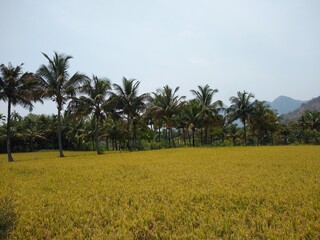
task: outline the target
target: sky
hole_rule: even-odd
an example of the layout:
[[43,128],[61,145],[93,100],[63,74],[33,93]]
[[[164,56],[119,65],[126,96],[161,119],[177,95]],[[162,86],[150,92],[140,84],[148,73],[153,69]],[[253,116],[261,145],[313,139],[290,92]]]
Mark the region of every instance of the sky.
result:
[[[68,0],[0,0],[0,63],[7,65],[10,61],[14,66],[24,63],[23,71],[36,72],[41,64],[48,64],[42,52],[51,57],[56,52],[74,56],[70,63],[69,73],[81,72],[90,76],[95,75],[102,78],[109,78],[111,82],[120,84],[123,77],[136,79],[140,82],[139,93],[152,92],[168,84],[171,88],[180,87],[178,94],[193,98],[190,90],[208,84],[211,88],[220,90],[214,97],[229,105],[229,97],[237,95],[237,91],[245,91],[253,93],[257,99],[271,101],[282,94],[300,100],[309,100],[320,95],[320,1],[316,0],[198,0]],[[36,104],[33,113],[55,114],[57,110],[54,102],[46,101],[44,105]],[[6,114],[6,103],[0,101],[0,113]],[[29,111],[15,108],[20,114],[25,115]]]

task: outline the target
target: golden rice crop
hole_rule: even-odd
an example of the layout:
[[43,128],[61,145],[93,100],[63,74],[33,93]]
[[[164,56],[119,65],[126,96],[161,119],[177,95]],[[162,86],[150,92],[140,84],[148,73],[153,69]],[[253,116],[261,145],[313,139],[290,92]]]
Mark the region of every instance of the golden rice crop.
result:
[[6,155],[0,155],[0,225],[1,229],[0,236],[13,239],[239,239],[320,239],[320,146],[286,146],[284,147],[237,147],[172,149],[166,150],[124,153],[107,153],[99,156],[92,152],[66,152],[66,158],[58,158],[55,152],[22,153],[14,155],[16,162],[6,163]]

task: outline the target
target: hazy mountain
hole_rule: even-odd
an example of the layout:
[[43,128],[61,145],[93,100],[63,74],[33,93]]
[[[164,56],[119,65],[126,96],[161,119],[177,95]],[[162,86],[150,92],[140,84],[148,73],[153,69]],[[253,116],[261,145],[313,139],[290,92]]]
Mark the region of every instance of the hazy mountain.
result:
[[295,110],[295,109],[299,108],[302,104],[306,102],[306,101],[297,100],[290,97],[284,96],[280,96],[271,102],[268,102],[271,108],[277,110],[278,114],[280,115],[288,113]]
[[314,98],[307,102],[302,104],[299,108],[287,114],[282,115],[284,122],[290,122],[288,121],[298,120],[302,116],[304,112],[308,110],[313,111],[320,111],[320,96],[316,98]]

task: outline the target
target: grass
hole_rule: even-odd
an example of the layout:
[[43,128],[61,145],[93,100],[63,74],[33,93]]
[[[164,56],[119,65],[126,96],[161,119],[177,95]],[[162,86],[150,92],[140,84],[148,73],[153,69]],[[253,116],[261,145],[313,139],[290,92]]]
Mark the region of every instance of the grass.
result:
[[0,238],[17,239],[240,239],[320,239],[320,146],[287,146],[285,147],[240,147],[176,149],[126,153],[107,153],[99,156],[92,152],[66,152],[66,158],[57,158],[58,153],[48,152],[14,154],[15,163],[6,163],[6,155],[0,155]]

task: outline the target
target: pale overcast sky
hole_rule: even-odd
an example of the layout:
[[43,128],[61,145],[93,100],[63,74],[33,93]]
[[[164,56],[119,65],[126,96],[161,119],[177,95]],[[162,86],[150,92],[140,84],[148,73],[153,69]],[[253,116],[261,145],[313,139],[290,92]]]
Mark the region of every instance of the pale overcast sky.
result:
[[[228,99],[239,91],[245,90],[254,93],[257,99],[271,101],[280,95],[285,95],[296,99],[307,100],[320,95],[320,0],[312,0],[160,0],[57,0],[53,1],[41,0],[0,0],[0,63],[24,64],[23,70],[35,72],[41,64],[47,63],[41,52],[46,52],[51,58],[55,51],[72,55],[70,74],[79,71],[90,76],[107,77],[114,83],[120,83],[123,76],[141,81],[140,93],[153,91],[167,84],[172,87],[180,86],[179,94],[191,98],[190,90],[206,84],[219,90],[215,97],[229,104]],[[51,102],[41,106],[37,105],[33,113],[56,113],[55,105]],[[0,102],[0,112],[5,114],[6,104]],[[28,112],[19,110],[23,114]]]

